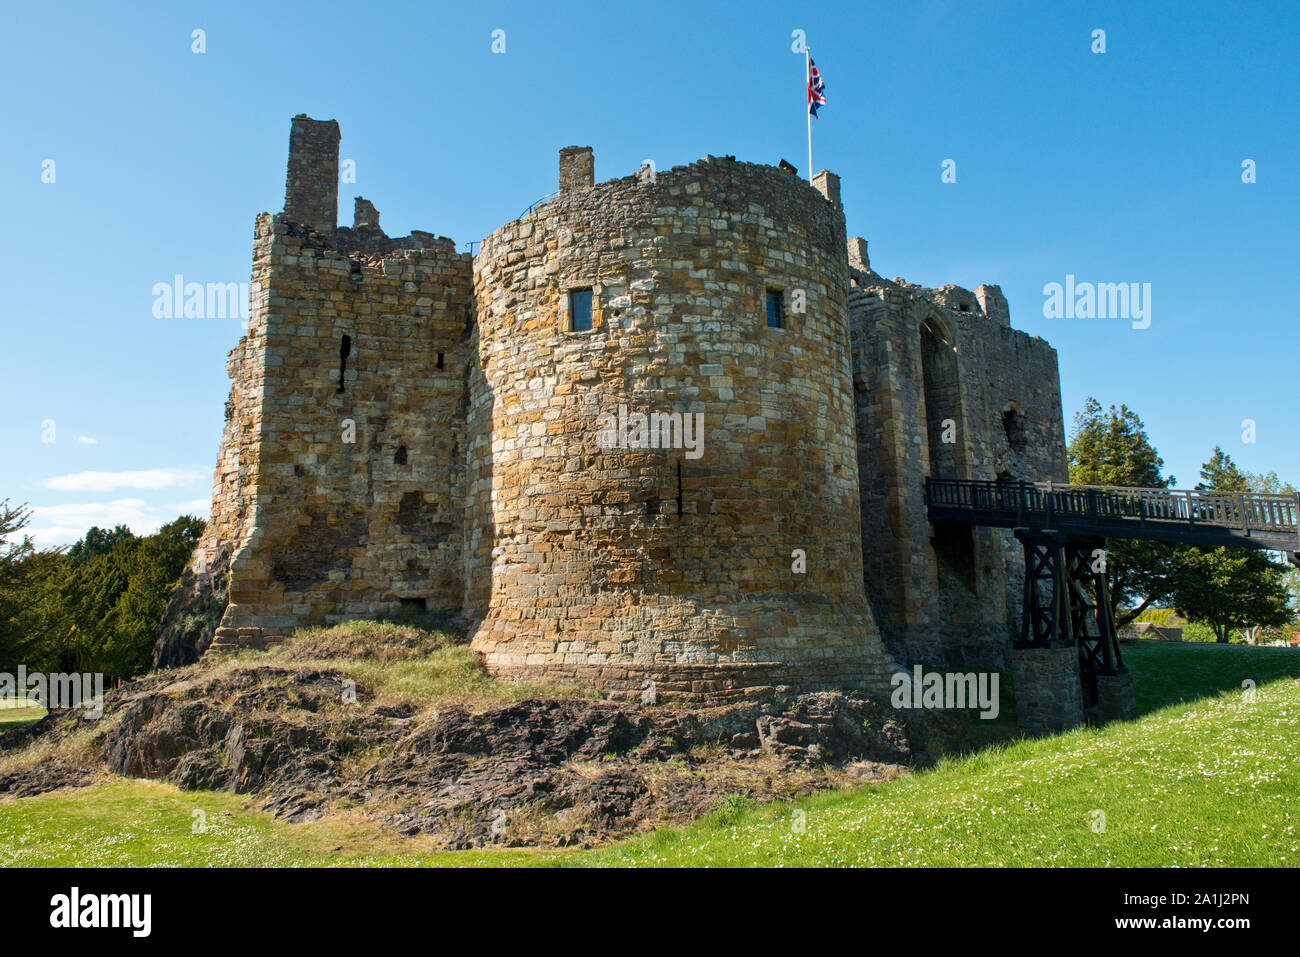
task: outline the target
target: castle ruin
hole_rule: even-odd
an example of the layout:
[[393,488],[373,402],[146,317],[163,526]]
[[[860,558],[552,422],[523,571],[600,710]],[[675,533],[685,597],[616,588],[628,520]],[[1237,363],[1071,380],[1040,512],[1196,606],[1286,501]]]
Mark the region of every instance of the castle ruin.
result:
[[[352,227],[337,226],[339,125],[298,115],[292,122],[284,212],[256,218],[249,327],[226,361],[232,383],[215,477],[211,521],[158,639],[157,664],[184,664],[208,648],[261,647],[301,626],[417,609],[452,613],[467,622],[472,646],[495,676],[591,681],[625,694],[652,679],[662,693],[705,693],[773,683],[802,688],[856,685],[883,691],[897,666],[1004,667],[1019,621],[1024,560],[1009,530],[931,524],[923,495],[926,476],[1065,481],[1065,447],[1056,352],[1044,341],[1013,329],[998,286],[923,288],[876,274],[862,239],[847,237],[838,177],[823,170],[810,184],[789,169],[718,158],[597,183],[589,147],[561,150],[558,195],[490,234],[473,255],[428,232],[388,238],[372,203],[357,197]],[[665,428],[611,445],[601,423],[641,423],[638,414]],[[221,618],[213,629],[179,627],[185,609],[207,605]],[[693,420],[703,425],[695,453],[675,440]]]

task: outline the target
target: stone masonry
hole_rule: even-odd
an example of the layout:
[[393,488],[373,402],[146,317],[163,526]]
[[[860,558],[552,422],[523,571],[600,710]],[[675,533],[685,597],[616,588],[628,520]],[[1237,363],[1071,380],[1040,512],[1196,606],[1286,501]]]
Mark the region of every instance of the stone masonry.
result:
[[1013,649],[1009,656],[1016,696],[1017,719],[1020,726],[1032,734],[1044,734],[1067,731],[1083,723],[1085,718],[1078,651],[1074,645]]
[[[653,680],[660,691],[706,693],[757,685],[886,687],[898,663],[1006,667],[1020,604],[1020,556],[1009,533],[937,527],[926,520],[924,477],[1065,479],[1065,453],[1055,352],[1045,342],[1011,329],[1007,302],[997,287],[925,289],[874,273],[864,240],[846,236],[838,176],[823,170],[811,185],[786,169],[719,158],[596,184],[590,147],[561,149],[557,196],[489,235],[473,257],[431,233],[386,237],[374,204],[358,196],[352,228],[337,226],[339,126],[298,115],[292,122],[284,212],[256,218],[250,327],[226,360],[232,384],[215,478],[212,515],[194,562],[229,561],[229,599],[211,647],[261,646],[300,626],[420,609],[461,616],[492,674],[590,681],[627,695]],[[178,660],[164,627],[157,660]],[[611,444],[608,422],[632,423]],[[664,427],[636,432],[637,414]]]

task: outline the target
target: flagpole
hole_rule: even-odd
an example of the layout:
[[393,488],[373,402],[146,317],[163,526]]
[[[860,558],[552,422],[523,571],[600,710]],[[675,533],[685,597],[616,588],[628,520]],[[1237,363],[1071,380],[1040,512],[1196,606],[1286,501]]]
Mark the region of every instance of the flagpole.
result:
[[811,184],[813,178],[811,132],[811,102],[806,99],[811,95],[809,85],[811,81],[810,60],[810,48],[805,46],[806,71],[805,80],[805,89],[806,97],[805,110],[807,117],[808,159],[808,177]]

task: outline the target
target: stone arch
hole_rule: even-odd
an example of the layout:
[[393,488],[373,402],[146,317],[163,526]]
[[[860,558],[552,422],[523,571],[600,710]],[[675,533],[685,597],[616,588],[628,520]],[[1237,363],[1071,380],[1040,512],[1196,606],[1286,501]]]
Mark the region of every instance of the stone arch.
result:
[[929,475],[938,478],[965,478],[965,438],[956,349],[953,336],[937,313],[930,313],[919,326],[923,421],[929,464]]
[[[955,479],[968,477],[965,459],[965,424],[962,409],[956,348],[952,334],[937,313],[930,313],[919,325],[923,417],[929,461],[929,477]],[[977,592],[975,552],[973,531],[969,526],[935,523],[930,546],[934,549],[941,590],[956,586],[973,593]]]

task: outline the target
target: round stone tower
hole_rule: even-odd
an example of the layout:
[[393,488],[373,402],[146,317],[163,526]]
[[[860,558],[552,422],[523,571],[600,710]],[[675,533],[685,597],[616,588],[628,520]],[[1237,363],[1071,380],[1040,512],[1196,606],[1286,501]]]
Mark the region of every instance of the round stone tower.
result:
[[562,152],[560,196],[486,238],[474,263],[478,361],[470,371],[466,610],[476,625],[472,645],[493,673],[504,677],[594,680],[628,692],[653,681],[658,692],[709,692],[763,684],[886,686],[892,669],[864,597],[849,330],[845,225],[833,176],[822,174],[827,196],[785,170],[710,157],[692,165],[593,185],[590,150],[569,147]]

